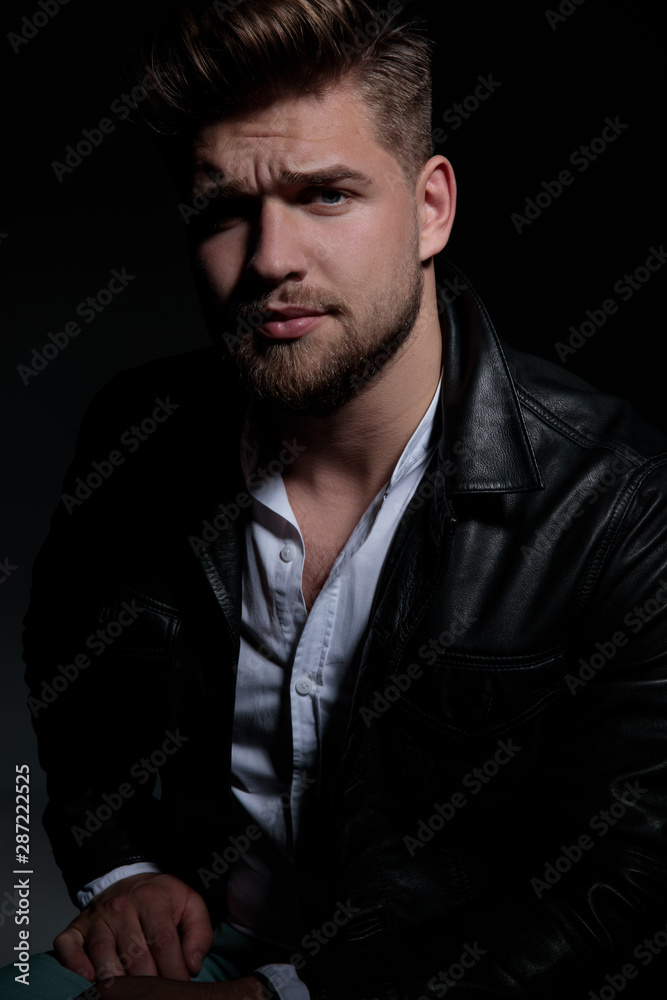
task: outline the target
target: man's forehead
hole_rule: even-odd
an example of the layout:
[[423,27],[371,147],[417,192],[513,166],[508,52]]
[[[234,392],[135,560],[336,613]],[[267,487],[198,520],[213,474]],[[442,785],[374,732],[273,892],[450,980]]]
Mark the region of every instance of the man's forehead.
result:
[[254,156],[274,159],[292,155],[304,159],[321,157],[321,150],[327,149],[333,152],[348,145],[349,128],[338,128],[330,123],[324,123],[320,126],[294,119],[279,118],[273,123],[260,121],[237,123],[222,122],[208,126],[199,135],[194,143],[195,162],[215,160],[229,162],[248,162],[248,158]]
[[308,171],[320,169],[324,163],[348,162],[351,155],[357,160],[364,149],[380,151],[371,133],[366,110],[358,99],[339,88],[319,98],[313,95],[281,101],[266,108],[205,125],[199,130],[194,143],[195,167],[198,172],[209,171],[211,167],[232,174],[245,174],[259,163],[273,172]]

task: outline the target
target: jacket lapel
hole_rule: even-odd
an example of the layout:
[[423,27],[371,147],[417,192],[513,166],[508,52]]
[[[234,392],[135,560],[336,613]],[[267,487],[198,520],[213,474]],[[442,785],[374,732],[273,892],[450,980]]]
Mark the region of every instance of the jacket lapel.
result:
[[521,492],[543,488],[532,446],[528,436],[514,386],[500,342],[486,309],[465,276],[443,259],[436,262],[439,304],[442,310],[444,372],[442,406],[445,434],[440,453],[441,462],[449,461],[457,450],[456,471],[448,477],[447,492],[450,496],[462,493],[498,492]]

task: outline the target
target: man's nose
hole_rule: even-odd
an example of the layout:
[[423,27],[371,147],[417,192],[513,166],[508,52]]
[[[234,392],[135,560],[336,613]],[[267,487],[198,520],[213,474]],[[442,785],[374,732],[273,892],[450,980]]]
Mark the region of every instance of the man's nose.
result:
[[297,210],[283,203],[275,202],[267,202],[263,206],[255,227],[250,248],[250,255],[247,267],[250,273],[268,283],[278,283],[288,278],[303,279],[307,272],[307,261],[302,230],[297,216]]

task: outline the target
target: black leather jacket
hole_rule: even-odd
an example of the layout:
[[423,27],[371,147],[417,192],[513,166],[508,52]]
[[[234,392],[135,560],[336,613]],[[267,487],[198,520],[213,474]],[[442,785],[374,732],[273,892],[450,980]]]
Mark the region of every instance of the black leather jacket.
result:
[[[627,995],[658,997],[647,984],[660,963],[658,939],[667,926],[667,564],[665,500],[667,441],[623,402],[605,395],[554,364],[501,345],[479,299],[458,272],[438,262],[445,345],[444,442],[401,521],[384,566],[367,632],[356,654],[354,703],[335,772],[313,795],[310,834],[295,855],[304,931],[328,926],[321,948],[296,943],[297,964],[315,999],[458,997],[589,997],[623,974]],[[230,823],[230,797],[223,790],[229,767],[235,672],[239,643],[244,519],[248,497],[237,454],[244,403],[232,359],[209,347],[124,372],[96,396],[87,413],[51,531],[37,560],[24,640],[30,703],[51,799],[44,820],[70,891],[118,865],[149,857],[191,883],[206,899],[215,919],[224,912],[225,866],[244,845]],[[348,916],[331,923],[340,902]]]

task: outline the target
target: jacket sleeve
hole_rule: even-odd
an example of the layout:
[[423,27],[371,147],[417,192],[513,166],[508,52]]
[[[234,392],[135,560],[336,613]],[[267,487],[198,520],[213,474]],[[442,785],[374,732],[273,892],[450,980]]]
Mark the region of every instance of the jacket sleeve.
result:
[[660,994],[655,983],[665,982],[661,950],[667,951],[667,520],[665,512],[667,477],[664,460],[646,463],[619,491],[573,605],[573,617],[579,621],[564,683],[569,701],[569,713],[552,737],[539,780],[525,792],[532,809],[543,817],[543,835],[531,855],[542,860],[522,872],[512,868],[503,876],[505,891],[478,896],[446,917],[419,926],[338,945],[334,940],[300,972],[314,1000],[424,1000],[428,998],[535,998],[557,1000],[617,995],[652,998]]
[[159,803],[154,795],[155,773],[141,764],[159,747],[159,685],[156,673],[157,660],[132,655],[132,647],[146,646],[147,634],[155,624],[138,599],[108,574],[111,523],[120,524],[129,513],[118,506],[128,471],[110,461],[123,427],[122,418],[111,418],[116,390],[115,379],[93,400],[82,422],[74,457],[63,482],[62,497],[53,516],[49,533],[35,561],[29,608],[24,623],[24,655],[29,693],[28,704],[37,736],[40,764],[46,773],[48,801],[43,821],[73,901],[84,884],[119,866],[145,860],[159,862],[155,846],[164,843],[164,832],[157,834]]

